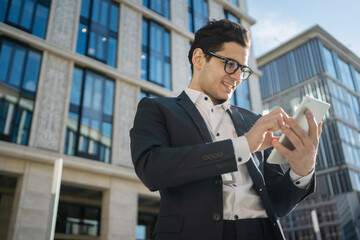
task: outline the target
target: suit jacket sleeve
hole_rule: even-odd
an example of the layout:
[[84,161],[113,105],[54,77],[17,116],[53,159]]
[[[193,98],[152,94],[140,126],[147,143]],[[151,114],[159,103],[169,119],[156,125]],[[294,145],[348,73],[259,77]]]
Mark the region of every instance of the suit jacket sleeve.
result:
[[[232,143],[230,139],[229,140],[185,146],[171,146],[170,141],[171,130],[166,127],[166,114],[162,111],[154,100],[149,98],[143,98],[139,103],[133,127],[130,131],[132,160],[137,174],[144,184],[152,191],[177,186],[210,177],[218,176],[224,173],[237,171],[236,162]],[[193,132],[182,135],[191,138],[191,134],[198,134],[194,126]]]
[[[264,163],[264,177],[266,182],[268,195],[272,203],[273,208],[279,217],[285,216],[289,213],[296,207],[299,202],[308,196],[315,191],[315,173],[307,189],[298,188],[293,182],[290,177],[290,168],[284,175],[280,165]],[[272,150],[265,150],[265,159],[267,158],[271,151]]]

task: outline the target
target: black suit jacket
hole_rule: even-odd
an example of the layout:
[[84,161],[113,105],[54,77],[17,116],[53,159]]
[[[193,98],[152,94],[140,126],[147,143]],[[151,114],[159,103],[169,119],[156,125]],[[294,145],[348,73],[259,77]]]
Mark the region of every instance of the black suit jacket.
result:
[[[160,191],[161,198],[160,209],[154,232],[157,240],[190,240],[195,239],[218,240],[222,238],[223,195],[221,174],[237,171],[237,164],[231,139],[213,143],[205,122],[197,109],[184,91],[176,98],[143,98],[139,103],[133,127],[130,131],[131,143],[131,153],[136,173],[144,184],[152,191]],[[289,176],[289,172],[284,173],[280,166],[264,162],[270,152],[266,151],[251,155],[259,160],[260,165],[256,166],[251,158],[246,164],[255,188],[261,199],[268,216],[274,228],[277,239],[284,239],[283,233],[278,218],[287,214],[304,198],[314,191],[315,184],[314,177],[309,189],[298,189],[292,182]],[[231,106],[229,112],[239,137],[248,131],[260,116],[239,107]]]

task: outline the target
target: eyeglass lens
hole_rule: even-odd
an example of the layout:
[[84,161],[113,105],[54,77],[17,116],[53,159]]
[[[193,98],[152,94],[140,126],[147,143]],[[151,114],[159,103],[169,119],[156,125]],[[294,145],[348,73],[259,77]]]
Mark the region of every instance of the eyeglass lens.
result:
[[[225,69],[228,74],[232,74],[236,71],[237,71],[240,66],[239,66],[237,62],[232,60],[228,60],[225,65]],[[243,67],[243,68],[239,70],[241,70],[241,79],[247,79],[250,75],[251,74],[249,69],[247,67]]]

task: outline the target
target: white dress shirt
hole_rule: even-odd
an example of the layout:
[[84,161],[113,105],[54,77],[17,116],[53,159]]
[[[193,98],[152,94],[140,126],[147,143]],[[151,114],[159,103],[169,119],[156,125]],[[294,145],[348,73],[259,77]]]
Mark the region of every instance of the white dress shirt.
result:
[[[188,88],[184,90],[199,111],[205,122],[209,131],[213,141],[219,141],[228,139],[232,140],[234,149],[235,159],[242,158],[241,163],[237,162],[238,171],[222,175],[223,181],[223,219],[228,220],[251,218],[257,218],[268,217],[263,206],[260,198],[253,187],[253,182],[249,174],[245,164],[251,157],[249,146],[245,136],[238,136],[230,116],[227,111],[230,107],[230,100],[214,106],[210,98],[204,93]],[[290,178],[298,188],[306,188],[309,184],[314,171],[304,177],[299,176],[290,170]],[[258,165],[258,161],[254,162]]]

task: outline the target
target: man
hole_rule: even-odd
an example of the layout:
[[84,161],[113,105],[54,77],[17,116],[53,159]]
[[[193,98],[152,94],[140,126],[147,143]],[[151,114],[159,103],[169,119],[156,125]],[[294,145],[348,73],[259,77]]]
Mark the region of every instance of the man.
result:
[[[145,98],[140,101],[133,127],[130,132],[132,158],[137,175],[151,191],[160,191],[161,199],[160,212],[153,232],[157,240],[183,240],[202,239],[207,240],[258,239],[285,239],[277,217],[286,215],[303,199],[314,191],[315,182],[314,169],[321,124],[317,125],[310,111],[306,112],[310,129],[308,134],[280,108],[262,116],[253,113],[245,109],[230,105],[230,99],[237,86],[249,77],[253,71],[247,66],[250,47],[249,33],[244,27],[228,20],[210,21],[196,33],[194,42],[189,53],[189,58],[193,71],[193,76],[189,87],[176,98]],[[288,159],[291,170],[284,173],[280,166],[266,163],[270,147],[274,147]],[[290,150],[281,145],[272,134],[281,129],[295,146],[295,150]]]

